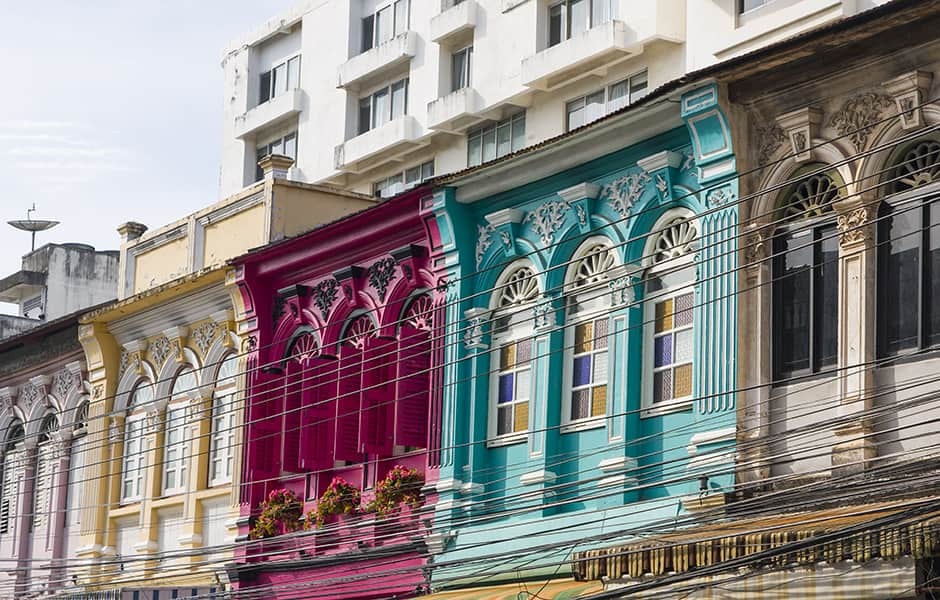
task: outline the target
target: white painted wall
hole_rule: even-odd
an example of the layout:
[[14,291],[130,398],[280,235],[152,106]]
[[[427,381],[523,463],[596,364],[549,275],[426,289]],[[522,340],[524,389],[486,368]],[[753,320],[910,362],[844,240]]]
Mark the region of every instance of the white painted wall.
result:
[[[431,19],[441,13],[442,0],[411,0],[410,29],[417,34],[416,54],[403,69],[411,77],[407,110],[420,125],[420,146],[409,151],[396,163],[355,174],[341,174],[334,167],[334,148],[355,135],[359,92],[337,89],[337,69],[359,52],[362,15],[390,0],[306,0],[231,45],[223,60],[225,102],[220,190],[222,198],[236,192],[253,179],[255,146],[296,126],[299,132],[297,165],[290,175],[302,182],[329,182],[355,191],[371,193],[373,182],[434,157],[437,175],[466,168],[466,135],[428,130],[427,105],[449,91],[450,53],[464,44],[462,39],[437,43],[431,40]],[[648,39],[651,32],[673,41],[653,41],[637,46],[629,60],[576,82],[545,93],[525,86],[521,76],[521,62],[546,47],[548,0],[476,0],[476,26],[468,37],[474,45],[472,84],[482,99],[483,116],[497,119],[515,110],[510,103],[527,107],[526,144],[536,143],[565,131],[565,102],[639,70],[649,69],[649,91],[686,73],[889,1],[885,0],[775,0],[742,16],[735,13],[736,0],[619,0],[617,11],[630,32]],[[306,102],[297,119],[241,141],[233,136],[233,121],[254,105],[259,72],[298,47],[304,55],[301,80]],[[677,31],[684,32],[684,43],[675,41]]]

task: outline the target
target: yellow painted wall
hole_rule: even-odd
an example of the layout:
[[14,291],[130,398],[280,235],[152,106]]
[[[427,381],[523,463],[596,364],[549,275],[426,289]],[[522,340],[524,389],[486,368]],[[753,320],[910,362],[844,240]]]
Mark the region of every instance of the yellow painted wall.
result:
[[218,266],[226,260],[242,254],[249,249],[263,245],[265,241],[265,204],[258,204],[244,211],[235,214],[227,218],[206,226],[204,236],[203,267]]
[[188,264],[188,240],[186,236],[162,245],[148,252],[137,255],[135,264],[134,283],[134,294],[143,291],[184,275],[190,271]]
[[290,185],[275,185],[272,212],[272,238],[296,236],[319,225],[331,222],[351,213],[357,212],[375,204],[373,200],[354,197],[347,195],[335,195],[328,192],[294,183]]

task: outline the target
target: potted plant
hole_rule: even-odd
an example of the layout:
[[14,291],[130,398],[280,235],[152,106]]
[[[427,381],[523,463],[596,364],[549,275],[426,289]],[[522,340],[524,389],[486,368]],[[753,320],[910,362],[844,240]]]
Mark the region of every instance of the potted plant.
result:
[[303,510],[302,503],[291,490],[284,489],[271,490],[266,500],[261,503],[261,513],[256,519],[249,533],[249,538],[253,540],[269,540],[261,543],[261,553],[269,560],[275,559],[272,553],[283,552],[291,552],[295,549],[293,540],[271,540],[281,535],[298,531],[304,527],[301,521]]
[[422,502],[421,490],[424,484],[424,474],[413,468],[409,469],[400,465],[396,465],[387,473],[386,477],[376,484],[374,497],[366,506],[367,511],[375,513],[384,523],[381,528],[385,530],[384,534],[389,534],[401,528],[407,528],[414,515],[412,511],[420,506]]
[[340,477],[334,477],[326,489],[320,496],[316,507],[307,518],[311,517],[317,528],[321,528],[331,517],[355,514],[359,509],[361,498],[361,492],[359,488]]

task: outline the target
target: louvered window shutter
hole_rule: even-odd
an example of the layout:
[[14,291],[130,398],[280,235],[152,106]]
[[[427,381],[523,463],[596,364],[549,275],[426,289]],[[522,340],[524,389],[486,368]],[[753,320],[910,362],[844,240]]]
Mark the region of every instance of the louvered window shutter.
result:
[[395,422],[395,443],[402,446],[426,447],[430,388],[430,336],[427,331],[401,326],[398,346],[396,407]]
[[360,415],[360,438],[362,451],[383,456],[391,455],[393,444],[394,394],[394,363],[396,356],[396,341],[388,338],[371,338],[366,340],[366,346],[363,356],[363,370],[362,409]]
[[362,353],[354,347],[349,345],[344,345],[340,347],[337,411],[335,433],[335,456],[337,460],[358,461],[362,458],[359,449],[359,419],[361,380]]
[[250,397],[248,446],[245,454],[248,465],[248,502],[253,509],[265,498],[266,480],[280,473],[280,421],[276,414],[281,403],[277,401],[283,396],[284,376],[280,374],[257,372]]
[[315,470],[333,467],[333,458],[337,384],[339,363],[335,358],[317,357],[307,362],[308,373],[303,385],[301,427],[301,466],[306,470]]
[[281,417],[282,425],[281,429],[282,437],[282,467],[284,471],[297,473],[301,472],[300,459],[300,443],[301,405],[302,387],[308,375],[307,371],[301,363],[292,359],[287,361],[285,380],[283,410]]

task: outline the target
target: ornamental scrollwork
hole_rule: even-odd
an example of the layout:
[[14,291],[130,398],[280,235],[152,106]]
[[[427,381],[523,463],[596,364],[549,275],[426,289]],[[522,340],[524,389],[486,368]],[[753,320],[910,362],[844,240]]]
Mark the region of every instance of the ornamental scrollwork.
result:
[[493,244],[492,235],[495,231],[495,228],[490,224],[484,225],[478,225],[478,237],[476,245],[476,264],[478,269],[481,266],[482,260],[486,253]]
[[561,227],[564,222],[566,213],[569,207],[567,202],[560,200],[553,200],[544,203],[532,211],[527,213],[523,221],[532,223],[533,228],[544,246],[550,246],[554,240],[554,235]]
[[397,264],[395,260],[391,257],[387,257],[374,262],[368,269],[368,279],[370,284],[378,293],[379,299],[384,301],[388,286],[394,274],[394,271]]
[[166,360],[173,350],[171,342],[165,335],[162,335],[155,339],[149,346],[149,351],[151,358],[158,369],[162,367]]
[[23,408],[24,412],[28,413],[30,409],[38,399],[40,394],[40,389],[35,385],[28,383],[23,386],[19,395],[20,403]]
[[488,315],[483,311],[470,316],[468,320],[468,324],[464,338],[464,345],[467,350],[480,349],[486,349],[487,345],[485,340],[486,332],[486,326],[488,322]]
[[733,202],[735,198],[735,196],[730,187],[725,186],[711,191],[708,195],[708,202],[710,206],[718,207]]
[[61,401],[65,400],[78,378],[68,369],[63,369],[53,376],[51,389],[54,396]]
[[285,310],[287,302],[285,298],[280,295],[276,295],[272,309],[272,327],[276,329],[278,322],[285,313]]
[[744,243],[745,261],[747,266],[756,266],[767,257],[767,248],[766,241],[761,233],[754,233],[745,237]]
[[634,298],[633,287],[633,283],[630,276],[623,276],[609,281],[608,285],[611,292],[611,302],[612,306],[621,306],[633,302]]
[[550,299],[536,304],[533,308],[533,319],[535,329],[542,329],[554,326],[555,324],[555,317],[556,311]]
[[609,206],[625,219],[635,203],[643,193],[647,184],[651,181],[650,175],[644,171],[630,174],[608,183],[602,188],[601,195],[606,197]]
[[867,239],[869,235],[870,223],[871,219],[874,215],[874,209],[866,207],[859,207],[845,214],[840,214],[837,219],[837,223],[840,231],[840,246],[845,246],[861,242]]
[[320,282],[314,287],[314,302],[321,312],[324,319],[326,319],[330,309],[337,298],[339,285],[336,279],[331,278]]
[[203,357],[205,357],[221,328],[218,324],[212,321],[205,321],[193,329],[191,336],[195,344]]
[[886,95],[873,92],[867,92],[848,99],[829,121],[829,125],[837,130],[840,135],[848,137],[859,153],[866,147],[872,127],[878,120],[884,110],[894,105],[892,98]]
[[769,162],[776,151],[787,139],[786,135],[782,128],[774,122],[764,126],[756,126],[755,131],[757,140],[758,154],[758,164],[763,165]]

